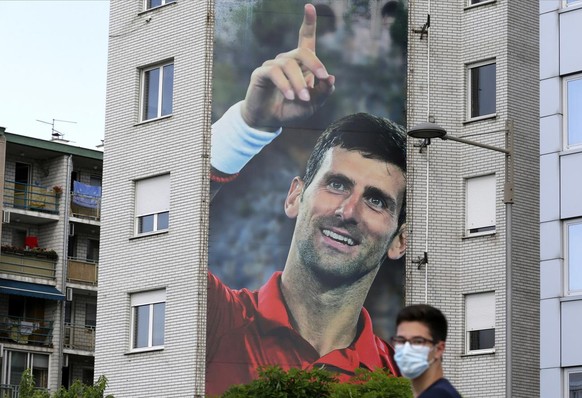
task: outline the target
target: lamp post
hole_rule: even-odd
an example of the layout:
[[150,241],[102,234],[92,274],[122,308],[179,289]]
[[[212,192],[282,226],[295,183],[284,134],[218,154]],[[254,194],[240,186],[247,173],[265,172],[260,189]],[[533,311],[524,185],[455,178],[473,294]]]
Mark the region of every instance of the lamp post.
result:
[[505,154],[505,166],[504,199],[506,214],[506,328],[506,394],[507,398],[511,398],[512,370],[511,347],[511,327],[512,321],[511,300],[512,274],[511,259],[512,255],[511,251],[512,219],[512,205],[514,202],[514,158],[513,135],[513,121],[509,120],[505,122],[505,129],[501,130],[490,131],[490,132],[505,131],[505,147],[502,148],[448,135],[446,130],[442,127],[435,123],[428,122],[424,122],[414,126],[406,133],[413,138],[424,139],[427,145],[431,139],[437,138],[454,141],[491,150]]

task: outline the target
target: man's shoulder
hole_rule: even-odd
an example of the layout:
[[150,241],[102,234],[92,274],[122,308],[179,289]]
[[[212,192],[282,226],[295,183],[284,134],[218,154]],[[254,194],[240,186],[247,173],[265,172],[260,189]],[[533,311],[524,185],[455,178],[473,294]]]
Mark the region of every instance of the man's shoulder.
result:
[[427,389],[422,393],[420,394],[418,398],[461,398],[461,396],[452,384],[445,378],[441,378],[434,383]]

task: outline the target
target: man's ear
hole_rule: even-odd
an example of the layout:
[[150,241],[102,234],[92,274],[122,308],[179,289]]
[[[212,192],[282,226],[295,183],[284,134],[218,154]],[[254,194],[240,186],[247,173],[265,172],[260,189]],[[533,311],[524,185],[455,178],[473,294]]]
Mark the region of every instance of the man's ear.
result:
[[298,214],[299,204],[301,200],[301,195],[303,191],[304,184],[303,180],[299,177],[295,177],[292,181],[285,202],[285,211],[286,215],[290,218],[296,218]]
[[407,246],[408,235],[407,231],[406,224],[403,224],[396,235],[393,239],[388,248],[387,254],[388,258],[393,259],[391,260],[396,260],[400,258],[405,254]]

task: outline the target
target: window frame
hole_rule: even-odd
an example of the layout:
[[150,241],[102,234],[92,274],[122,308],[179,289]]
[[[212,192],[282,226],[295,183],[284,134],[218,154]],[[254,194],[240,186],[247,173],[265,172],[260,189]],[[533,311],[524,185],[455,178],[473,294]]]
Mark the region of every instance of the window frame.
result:
[[[564,385],[564,396],[567,397],[571,397],[570,392],[571,394],[570,387],[570,383],[569,378],[570,374],[578,373],[582,374],[582,367],[576,367],[572,368],[565,368],[564,371],[564,379],[563,377]],[[578,396],[582,397],[582,393]]]
[[[485,291],[483,292],[477,292],[464,294],[463,300],[464,302],[464,334],[465,344],[464,351],[466,355],[472,355],[489,354],[495,352],[497,339],[496,334],[497,329],[496,326],[496,291]],[[493,324],[492,328],[474,329],[470,330],[469,325],[468,317],[470,313],[474,314],[478,312],[473,309],[472,311],[469,310],[468,299],[469,297],[484,296],[486,295],[492,295],[492,299],[493,301],[491,310],[493,319],[489,321]],[[482,349],[471,349],[470,346],[471,341],[470,338],[470,333],[476,331],[489,330],[493,329],[494,332],[493,347],[484,348]],[[486,298],[482,298],[482,300],[486,300]]]
[[[144,123],[161,119],[171,117],[173,113],[174,86],[175,68],[174,58],[165,61],[140,68],[139,113],[139,123]],[[157,100],[156,109],[156,116],[150,117],[148,119],[146,105],[149,91],[146,92],[146,74],[155,70],[159,70]],[[164,67],[172,65],[172,85],[170,95],[170,106],[171,108],[169,113],[163,113],[164,97],[164,90],[166,86],[164,84]]]
[[472,2],[475,0],[467,0],[466,7],[464,8],[471,8],[476,7],[487,4],[495,3],[498,0],[481,0],[475,3]]
[[[570,226],[579,225],[582,229],[582,218],[578,218],[564,221],[564,228],[563,232],[564,238],[563,242],[564,246],[564,296],[578,296],[582,295],[582,280],[581,283],[581,287],[574,290],[570,289],[570,253],[569,249],[570,245]],[[582,264],[580,264],[580,276],[582,279]],[[582,262],[582,252],[580,260]]]
[[[568,107],[569,109],[569,104],[568,95],[569,97],[568,83],[574,81],[580,81],[582,85],[582,73],[577,73],[572,75],[566,76],[562,78],[562,91],[563,113],[563,134],[564,150],[567,150],[582,147],[582,131],[580,133],[581,137],[578,143],[570,144],[569,135],[569,117],[570,113]],[[582,86],[580,89],[581,98],[581,102],[578,106],[582,107]],[[582,129],[582,120],[580,123]]]
[[[166,289],[158,289],[149,291],[130,293],[130,328],[129,351],[132,353],[148,351],[164,350],[166,319]],[[147,336],[148,340],[148,345],[143,347],[136,347],[136,331],[137,327],[136,323],[137,319],[137,308],[148,306],[149,311]],[[163,344],[153,345],[154,325],[154,319],[153,314],[155,304],[164,304],[163,323],[162,336]]]
[[[464,178],[465,202],[465,211],[464,234],[465,237],[474,237],[486,235],[491,235],[497,233],[497,177],[496,173],[490,173],[488,174],[473,176]],[[471,181],[475,181],[479,179],[486,179],[492,178],[493,190],[492,194],[493,198],[492,206],[493,214],[489,216],[493,219],[493,225],[485,225],[475,228],[470,228],[470,220],[472,219],[471,214],[475,213],[474,209],[475,205],[471,206],[471,197],[472,197],[469,186]],[[472,229],[480,229],[482,230],[472,232]],[[483,198],[481,194],[479,198]]]
[[[47,384],[43,386],[36,386],[38,387],[48,389],[48,376],[51,370],[50,359],[49,353],[41,352],[23,351],[10,349],[6,348],[4,352],[4,361],[5,363],[3,367],[4,372],[2,374],[2,384],[13,385],[18,385],[21,383],[13,383],[11,370],[13,365],[12,362],[12,356],[14,353],[26,355],[25,364],[25,370],[29,368],[34,375],[35,363],[34,356],[41,356],[46,357],[48,367],[44,368],[37,367],[37,369],[46,369],[46,376],[44,380]],[[35,384],[41,384],[37,377],[35,379]]]
[[152,0],[144,0],[143,4],[144,6],[144,11],[147,11],[159,8],[165,6],[169,4],[175,3],[178,0],[160,0],[161,4],[156,6],[152,6],[148,7],[148,3],[152,2],[150,1]]
[[[134,199],[135,203],[134,214],[134,237],[139,237],[168,232],[170,225],[170,213],[171,177],[170,173],[166,173],[136,180],[134,180]],[[167,190],[167,203],[165,203],[159,208],[152,211],[139,211],[140,204],[139,200],[140,193],[139,184],[141,183],[145,184],[149,180],[151,185],[164,185],[163,188]],[[151,231],[140,232],[140,228],[141,220],[149,216],[153,216],[153,226]],[[159,223],[159,215],[167,213],[167,224],[165,228],[160,228]],[[160,179],[162,178],[167,178],[167,181],[153,182],[154,179]],[[148,189],[142,188],[143,191]]]
[[[475,121],[485,119],[493,118],[497,116],[497,63],[495,58],[491,58],[483,61],[471,63],[466,64],[466,96],[466,115],[467,121]],[[495,96],[494,100],[495,108],[493,112],[481,115],[473,116],[472,115],[473,96],[472,93],[473,88],[472,83],[472,74],[473,70],[489,65],[495,65],[495,88],[494,92]],[[483,4],[479,3],[474,6]]]

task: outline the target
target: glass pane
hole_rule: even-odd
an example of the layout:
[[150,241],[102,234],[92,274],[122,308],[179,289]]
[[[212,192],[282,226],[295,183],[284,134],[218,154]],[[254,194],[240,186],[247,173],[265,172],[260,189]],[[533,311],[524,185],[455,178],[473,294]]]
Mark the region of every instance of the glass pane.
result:
[[490,64],[479,67],[471,68],[471,117],[476,117],[495,113],[496,107],[496,64]]
[[164,335],[165,313],[165,303],[156,303],[153,307],[154,314],[153,315],[153,331],[152,342],[153,346],[159,346],[164,344]]
[[469,348],[471,351],[476,350],[480,350],[493,348],[495,345],[495,329],[486,329],[484,330],[470,331],[470,346]]
[[162,0],[148,0],[147,9],[148,9],[159,6],[162,4]]
[[158,218],[157,222],[158,222],[157,226],[157,230],[163,230],[168,229],[169,225],[169,212],[158,213]]
[[582,398],[582,372],[578,372],[580,373],[570,373],[568,383],[569,381],[569,397],[572,398]]
[[148,340],[149,318],[149,305],[135,307],[135,313],[134,336],[134,348],[140,348],[148,346]]
[[570,80],[567,85],[567,103],[568,101],[567,110],[568,136],[568,144],[573,145],[582,144],[582,112],[580,111],[582,108],[582,79]]
[[143,112],[144,116],[144,120],[146,120],[158,117],[158,109],[159,87],[159,75],[160,71],[158,67],[157,69],[153,69],[144,73],[144,107]]
[[48,368],[49,358],[47,355],[37,354],[33,354],[32,372],[35,382],[35,386],[38,388],[48,388]]
[[578,291],[582,290],[582,223],[578,224],[571,224],[568,228],[568,259],[569,291]]
[[147,215],[149,216],[145,216],[139,217],[138,222],[138,233],[143,233],[152,232],[154,229],[154,215]]
[[163,88],[162,97],[162,110],[161,115],[168,115],[172,113],[172,103],[173,91],[174,69],[174,65],[170,64],[163,67],[163,83],[162,90]]
[[9,384],[14,385],[19,385],[21,380],[22,374],[27,366],[27,353],[12,351],[10,357],[10,365],[9,378],[10,376]]
[[85,312],[85,324],[86,326],[95,327],[96,325],[96,313],[97,309],[95,303],[86,303]]

